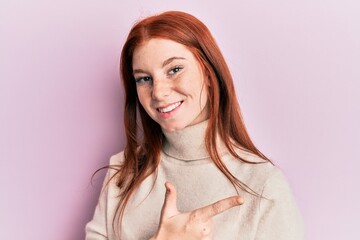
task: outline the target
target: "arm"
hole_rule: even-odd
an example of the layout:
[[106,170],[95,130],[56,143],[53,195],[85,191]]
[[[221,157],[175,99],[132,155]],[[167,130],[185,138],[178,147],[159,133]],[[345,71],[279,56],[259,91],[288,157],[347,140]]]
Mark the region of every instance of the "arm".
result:
[[266,239],[269,240],[300,240],[304,239],[304,234],[302,220],[288,184],[285,178],[281,172],[278,171],[270,177],[265,184],[262,195],[265,199],[261,199],[259,204],[260,218],[256,236],[255,239],[260,240]]
[[86,240],[106,240],[108,239],[107,234],[107,218],[106,220],[107,212],[107,200],[108,190],[106,186],[106,182],[108,181],[108,175],[110,174],[107,174],[101,191],[97,206],[96,206],[93,218],[90,222],[88,222],[85,228],[86,234]]
[[[96,206],[93,218],[85,227],[86,235],[86,240],[108,240],[110,236],[108,232],[108,225],[112,226],[112,218],[109,214],[109,203],[109,199],[114,193],[110,194],[109,187],[111,187],[111,183],[107,184],[111,176],[115,173],[113,169],[109,168],[106,175],[100,195],[97,206]],[[123,156],[119,155],[113,155],[110,160],[110,165],[119,165],[119,162]]]
[[106,229],[107,223],[106,215],[107,209],[107,190],[105,187],[106,179],[105,177],[104,185],[100,194],[100,195],[97,206],[96,206],[93,218],[90,222],[88,222],[85,229],[86,233],[86,240],[107,240],[107,227]]

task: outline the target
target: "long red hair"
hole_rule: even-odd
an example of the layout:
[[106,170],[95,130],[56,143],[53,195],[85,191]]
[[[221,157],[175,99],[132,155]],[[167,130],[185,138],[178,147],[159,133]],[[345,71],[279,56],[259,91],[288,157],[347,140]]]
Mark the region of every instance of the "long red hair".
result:
[[155,173],[160,161],[160,155],[164,138],[160,126],[149,117],[139,102],[133,75],[132,63],[134,50],[141,44],[152,38],[159,38],[168,39],[184,45],[192,52],[202,67],[204,72],[209,76],[209,85],[208,94],[210,113],[205,141],[210,156],[215,164],[229,180],[237,190],[241,189],[256,195],[246,184],[238,180],[227,168],[223,163],[219,155],[216,144],[216,136],[219,135],[231,154],[237,159],[250,164],[254,163],[242,158],[236,153],[236,149],[240,147],[262,158],[265,162],[270,160],[257,149],[251,140],[246,130],[241,114],[235,91],[232,77],[224,58],[209,30],[201,21],[189,14],[177,11],[170,11],[143,19],[133,26],[123,47],[121,55],[120,71],[125,91],[125,101],[124,122],[127,142],[124,151],[124,160],[114,177],[121,191],[118,208],[115,214],[119,216],[121,222],[124,210],[131,196],[147,176]]

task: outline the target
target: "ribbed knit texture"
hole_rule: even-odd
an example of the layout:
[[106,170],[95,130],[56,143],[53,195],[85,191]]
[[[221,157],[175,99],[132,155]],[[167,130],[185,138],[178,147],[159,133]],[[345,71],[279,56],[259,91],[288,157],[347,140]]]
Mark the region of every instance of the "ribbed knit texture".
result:
[[[165,192],[164,182],[169,181],[177,188],[177,203],[180,211],[190,211],[207,205],[227,197],[237,195],[236,191],[229,181],[210,159],[205,147],[204,138],[208,120],[177,132],[164,132],[166,139],[161,156],[161,160],[156,179],[154,174],[147,178],[135,193],[126,209],[120,231],[121,237],[116,238],[112,225],[113,218],[118,201],[119,190],[112,181],[100,196],[93,219],[86,226],[86,240],[113,240],[117,239],[126,240],[147,240],[151,238],[158,228],[160,213],[163,204]],[[282,173],[278,168],[267,162],[259,164],[250,164],[241,162],[228,153],[223,144],[218,140],[218,147],[223,161],[231,172],[240,180],[245,183],[255,191],[263,196],[263,198],[257,197],[243,191],[239,192],[245,201],[243,205],[231,209],[215,217],[215,223],[214,240],[230,240],[234,239],[245,240],[263,239],[268,240],[297,240],[304,239],[301,219],[287,182]],[[264,161],[254,155],[239,149],[238,153],[244,158],[250,161],[259,162]],[[110,164],[119,164],[123,159],[123,152],[111,157]],[[112,170],[108,171],[107,178],[113,174]]]

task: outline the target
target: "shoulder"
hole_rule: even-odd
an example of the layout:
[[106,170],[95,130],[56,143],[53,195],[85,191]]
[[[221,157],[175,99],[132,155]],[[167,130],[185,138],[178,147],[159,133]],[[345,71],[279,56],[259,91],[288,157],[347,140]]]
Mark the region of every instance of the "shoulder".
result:
[[243,151],[240,156],[246,160],[252,162],[262,162],[255,164],[241,162],[239,167],[241,174],[247,175],[246,184],[262,196],[258,202],[258,207],[261,219],[261,226],[258,230],[258,239],[303,239],[304,226],[303,228],[302,218],[288,180],[283,170],[270,162],[265,160],[254,154]]
[[264,159],[254,154],[239,148],[236,152],[245,162],[239,161],[237,158],[235,162],[234,159],[231,160],[232,164],[232,171],[237,178],[245,183],[250,187],[256,191],[260,192],[264,191],[265,186],[271,188],[269,189],[275,188],[279,185],[287,186],[287,180],[282,170],[271,162]]
[[120,152],[115,154],[110,157],[110,160],[109,165],[111,166],[122,165],[124,161],[124,151],[122,151]]
[[111,155],[108,166],[103,167],[107,169],[107,173],[105,178],[105,182],[108,182],[111,186],[111,184],[116,183],[116,177],[115,177],[119,172],[124,162],[124,153],[122,150],[121,152]]
[[294,201],[291,188],[287,178],[283,170],[269,161],[265,160],[254,154],[244,151],[238,154],[247,161],[253,162],[255,163],[250,163],[240,162],[239,173],[247,178],[243,179],[246,184],[264,197],[265,199],[278,202],[287,202],[292,205]]

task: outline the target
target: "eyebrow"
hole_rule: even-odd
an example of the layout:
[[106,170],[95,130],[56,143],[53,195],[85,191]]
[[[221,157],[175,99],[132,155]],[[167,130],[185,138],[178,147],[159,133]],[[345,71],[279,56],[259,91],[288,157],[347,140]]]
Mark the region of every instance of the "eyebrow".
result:
[[[185,60],[185,58],[183,57],[172,57],[168,59],[163,62],[162,67],[164,67],[172,62],[172,61],[177,60]],[[147,73],[147,72],[141,69],[134,69],[133,72],[133,74],[140,73]]]
[[133,75],[137,73],[146,73],[147,75],[147,72],[141,69],[137,69],[133,70]]
[[170,63],[175,60],[180,60],[178,59],[183,60],[186,58],[180,57],[172,57],[168,59],[163,62],[162,67],[164,67]]

